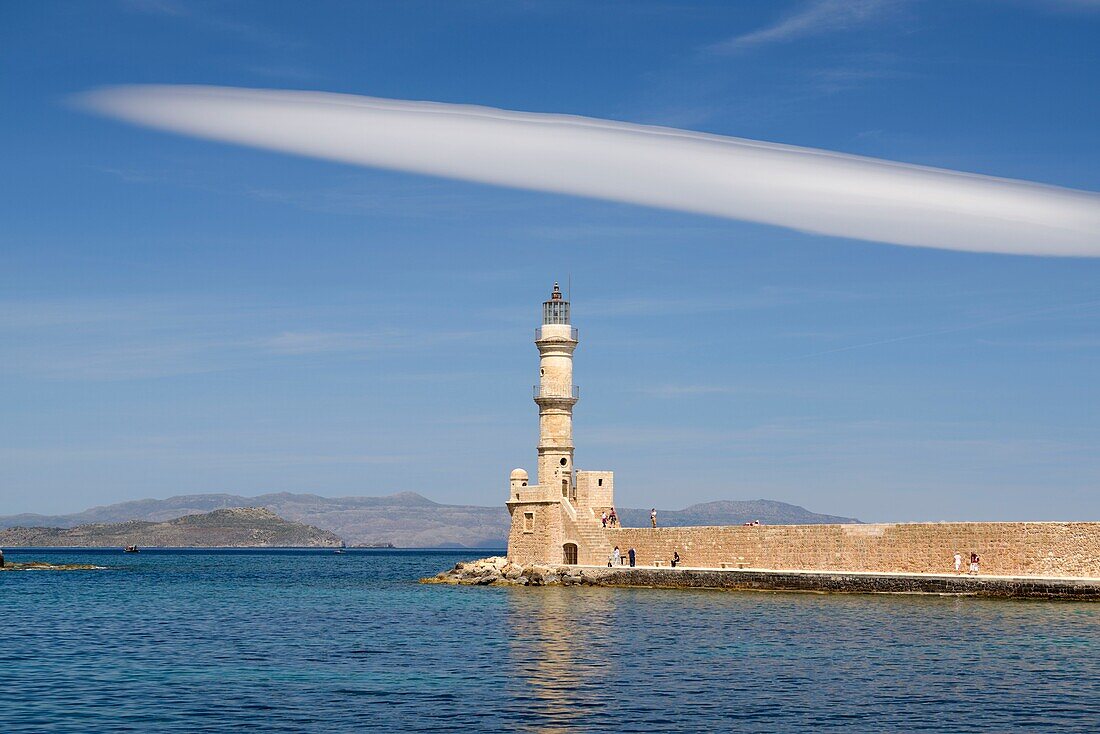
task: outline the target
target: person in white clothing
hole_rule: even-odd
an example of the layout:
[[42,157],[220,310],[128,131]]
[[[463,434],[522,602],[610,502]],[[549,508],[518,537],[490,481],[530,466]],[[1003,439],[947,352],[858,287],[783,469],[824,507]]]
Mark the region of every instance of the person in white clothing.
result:
[[962,556],[959,552],[956,552],[953,557],[954,563],[954,568],[956,573],[961,572]]

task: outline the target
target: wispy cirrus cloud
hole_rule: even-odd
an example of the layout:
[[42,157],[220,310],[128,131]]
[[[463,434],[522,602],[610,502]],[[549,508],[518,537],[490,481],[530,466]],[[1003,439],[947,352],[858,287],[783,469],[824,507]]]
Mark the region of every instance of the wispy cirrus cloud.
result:
[[378,333],[360,332],[299,332],[284,332],[274,336],[259,339],[256,343],[264,349],[277,354],[311,354],[341,352],[359,352],[389,347],[403,336],[398,332],[382,332]]
[[526,189],[569,194],[776,225],[805,232],[895,244],[992,253],[1100,257],[1100,194],[774,143],[580,117],[518,112],[472,106],[384,99],[329,93],[184,86],[138,86],[106,89],[84,95],[79,101],[88,109],[142,125],[208,138],[341,162]]
[[655,397],[672,399],[686,397],[724,395],[733,394],[746,391],[733,386],[719,385],[684,385],[667,384],[643,387],[639,392]]
[[1036,8],[1048,11],[1065,12],[1093,12],[1100,11],[1100,0],[1016,0],[1020,4],[1024,4],[1031,5]]
[[953,324],[930,330],[897,335],[813,352],[794,357],[790,359],[804,359],[829,355],[854,350],[885,346],[914,340],[918,340],[976,330],[988,327],[999,326],[1013,322],[1064,316],[1075,312],[1086,313],[1100,306],[1100,300],[1091,299],[1086,301],[1015,312],[990,317],[979,320]]
[[242,21],[219,12],[212,11],[210,7],[180,0],[122,0],[122,6],[132,11],[146,15],[160,17],[172,22],[184,22],[194,27],[236,37],[241,40],[272,48],[296,47],[300,44],[262,25],[252,22]]
[[253,344],[273,354],[288,355],[355,353],[368,354],[388,351],[405,350],[428,347],[446,342],[467,341],[478,335],[470,331],[419,332],[391,329],[381,329],[374,331],[330,332],[322,331],[293,331],[255,340]]
[[181,17],[188,14],[187,9],[181,4],[172,0],[122,0],[121,5],[124,7],[133,11],[151,15],[158,15],[174,17]]
[[873,83],[914,76],[906,72],[901,72],[894,68],[894,59],[878,56],[852,60],[843,64],[811,70],[807,72],[808,84],[811,90],[822,96],[827,96],[851,90]]
[[901,4],[900,0],[814,0],[803,5],[799,11],[769,26],[725,40],[707,47],[708,52],[721,54],[738,53],[770,44],[786,42],[800,38],[850,30],[891,15]]
[[154,459],[191,462],[197,465],[216,467],[220,466],[247,467],[271,466],[275,467],[298,466],[399,464],[411,462],[415,457],[400,454],[324,453],[290,453],[283,451],[230,452],[213,449],[187,448],[172,445],[152,446],[137,440],[127,445],[86,447],[0,447],[0,460],[33,464],[53,464],[65,462],[82,463],[100,460],[145,460]]
[[990,347],[1001,347],[1013,350],[1100,350],[1100,335],[1095,336],[1063,337],[1032,339],[979,339],[976,343]]
[[762,286],[754,289],[747,289],[734,293],[725,293],[720,297],[671,297],[655,296],[606,298],[598,296],[586,299],[585,307],[588,312],[600,319],[628,317],[683,315],[760,310],[815,303],[860,301],[877,296],[871,293],[822,288],[818,289],[790,287]]
[[338,331],[312,328],[315,320],[332,323],[340,319],[339,311],[319,306],[314,314],[269,304],[168,298],[120,298],[0,301],[0,374],[53,380],[104,381],[159,378],[271,366],[298,359],[321,357],[342,360],[367,360],[391,354],[415,352],[455,341],[494,340],[495,332],[401,328],[377,323],[365,329]]

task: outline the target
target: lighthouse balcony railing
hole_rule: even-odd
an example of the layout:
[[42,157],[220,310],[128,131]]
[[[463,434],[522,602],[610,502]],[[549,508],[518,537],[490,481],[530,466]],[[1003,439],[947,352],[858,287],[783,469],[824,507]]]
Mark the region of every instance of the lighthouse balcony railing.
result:
[[542,398],[571,398],[578,401],[580,397],[580,391],[579,386],[574,385],[570,387],[550,385],[533,385],[533,398],[537,399]]
[[[579,333],[577,327],[570,327],[570,339],[573,341],[578,341],[578,335]],[[540,341],[543,337],[543,326],[535,327],[535,339]],[[552,325],[557,325],[555,324],[549,324]]]

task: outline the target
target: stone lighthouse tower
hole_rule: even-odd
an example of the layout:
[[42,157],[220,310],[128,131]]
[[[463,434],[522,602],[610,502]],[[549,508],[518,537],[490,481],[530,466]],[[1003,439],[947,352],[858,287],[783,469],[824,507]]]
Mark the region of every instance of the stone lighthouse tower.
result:
[[570,325],[570,303],[563,298],[559,285],[555,283],[550,298],[543,303],[542,324],[536,331],[535,343],[540,353],[540,380],[533,390],[534,400],[539,407],[540,419],[537,478],[539,486],[560,488],[561,496],[576,499],[573,469],[574,448],[572,434],[572,410],[579,397],[579,391],[572,381],[573,353],[578,343],[577,330]]
[[534,400],[539,409],[539,426],[537,482],[530,486],[527,471],[517,468],[509,476],[509,497],[507,505],[512,521],[508,544],[508,557],[516,563],[592,563],[611,552],[600,520],[602,513],[613,507],[613,473],[608,471],[580,471],[575,469],[572,426],[573,408],[579,398],[579,390],[573,383],[573,356],[578,343],[578,332],[570,323],[570,305],[555,282],[550,298],[542,304],[542,324],[536,328],[535,344],[539,352],[539,382],[533,389]]

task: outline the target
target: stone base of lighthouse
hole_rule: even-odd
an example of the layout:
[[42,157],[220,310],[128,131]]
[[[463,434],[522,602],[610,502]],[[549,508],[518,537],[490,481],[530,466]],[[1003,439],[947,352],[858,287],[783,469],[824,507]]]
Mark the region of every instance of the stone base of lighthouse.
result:
[[508,560],[525,565],[535,563],[576,563],[590,565],[605,563],[612,549],[600,517],[614,506],[614,475],[612,471],[575,471],[575,484],[567,497],[563,497],[558,486],[529,486],[514,478],[510,496],[506,504],[511,516],[511,527],[508,540]]

